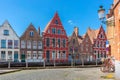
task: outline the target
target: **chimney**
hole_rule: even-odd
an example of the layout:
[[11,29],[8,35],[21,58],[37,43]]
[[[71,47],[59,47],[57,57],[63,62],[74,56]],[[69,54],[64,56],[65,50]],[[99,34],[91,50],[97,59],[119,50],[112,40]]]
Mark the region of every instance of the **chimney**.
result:
[[79,31],[78,27],[74,27],[74,31],[76,35],[77,37],[79,33]]
[[38,27],[38,33],[40,36],[40,27]]

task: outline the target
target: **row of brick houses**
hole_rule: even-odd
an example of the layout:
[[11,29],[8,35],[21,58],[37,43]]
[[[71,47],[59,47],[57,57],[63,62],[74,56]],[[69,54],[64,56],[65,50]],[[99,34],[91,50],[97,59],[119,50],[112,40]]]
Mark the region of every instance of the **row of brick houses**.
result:
[[99,60],[102,58],[106,58],[107,57],[106,48],[106,44],[107,38],[104,30],[102,26],[98,29],[97,30],[93,30],[89,28],[88,29],[85,35],[81,36],[79,35],[79,31],[77,27],[75,27],[73,32],[72,36],[69,37],[69,58],[73,57],[72,58],[77,62],[84,60],[85,61],[95,61],[96,59]]
[[32,23],[27,27],[25,31],[21,36],[22,37],[18,37],[14,30],[12,28],[8,21],[5,21],[0,27],[0,36],[1,34],[0,41],[0,46],[1,44],[0,51],[0,62],[3,61],[8,61],[10,60],[16,62],[18,61],[23,62],[27,61],[28,62],[43,62],[44,60],[48,62],[54,62],[52,61],[59,62],[65,62],[70,60],[75,59],[76,62],[79,62],[83,60],[86,61],[93,61],[97,59],[101,59],[102,57],[106,57],[106,42],[107,38],[106,37],[105,32],[102,26],[97,30],[93,30],[89,28],[85,34],[86,35],[80,36],[79,34],[79,30],[76,26],[71,36],[69,37],[68,37],[57,12],[56,12],[54,16],[49,22],[46,26],[45,29],[41,35],[40,28],[39,26],[37,31],[36,29]]

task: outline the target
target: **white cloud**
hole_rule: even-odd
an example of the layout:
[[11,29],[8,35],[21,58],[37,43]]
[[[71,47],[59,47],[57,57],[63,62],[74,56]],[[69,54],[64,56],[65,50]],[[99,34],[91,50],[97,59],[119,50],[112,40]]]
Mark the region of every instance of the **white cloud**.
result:
[[68,23],[71,25],[73,25],[73,21],[72,20],[68,20]]

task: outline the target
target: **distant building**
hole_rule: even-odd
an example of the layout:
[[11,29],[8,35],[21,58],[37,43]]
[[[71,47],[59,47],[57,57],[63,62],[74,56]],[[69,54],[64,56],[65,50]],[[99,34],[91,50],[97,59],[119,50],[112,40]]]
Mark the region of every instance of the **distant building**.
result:
[[96,30],[91,30],[93,29],[88,28],[87,32],[93,45],[93,47],[94,59],[101,60],[101,58],[106,58],[107,57],[106,50],[106,44],[107,38],[104,30],[102,26],[100,28]]
[[93,45],[89,35],[88,34],[87,32],[83,37],[83,39],[80,46],[82,57],[85,62],[93,61],[94,56],[93,53]]
[[38,32],[32,24],[31,23],[25,31],[20,38],[20,50],[21,58],[21,62],[26,62],[24,61],[31,62],[39,62],[43,61],[43,52],[42,41],[42,37],[40,35],[40,28],[38,28]]
[[82,38],[79,34],[79,32],[78,27],[74,27],[74,30],[72,34],[69,38],[68,47],[69,47],[68,52],[69,50],[69,56],[68,60],[71,61],[73,58],[74,62],[80,62],[81,60],[81,55],[82,57],[81,52],[81,46],[80,45],[82,41]]
[[58,13],[55,13],[54,17],[53,17],[47,25],[43,33],[43,43],[44,47],[43,45],[44,49],[44,59],[48,62],[54,62],[52,61],[60,62],[64,62],[68,60],[68,38],[65,30],[62,24],[58,15]]
[[12,61],[16,62],[20,61],[19,48],[19,37],[18,36],[11,26],[8,21],[5,21],[0,27],[0,62],[8,61]]

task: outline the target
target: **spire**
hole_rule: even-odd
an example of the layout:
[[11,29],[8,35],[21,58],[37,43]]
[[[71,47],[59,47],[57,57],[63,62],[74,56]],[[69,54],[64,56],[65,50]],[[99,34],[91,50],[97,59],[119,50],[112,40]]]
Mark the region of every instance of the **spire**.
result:
[[40,36],[40,27],[38,27],[38,33]]

